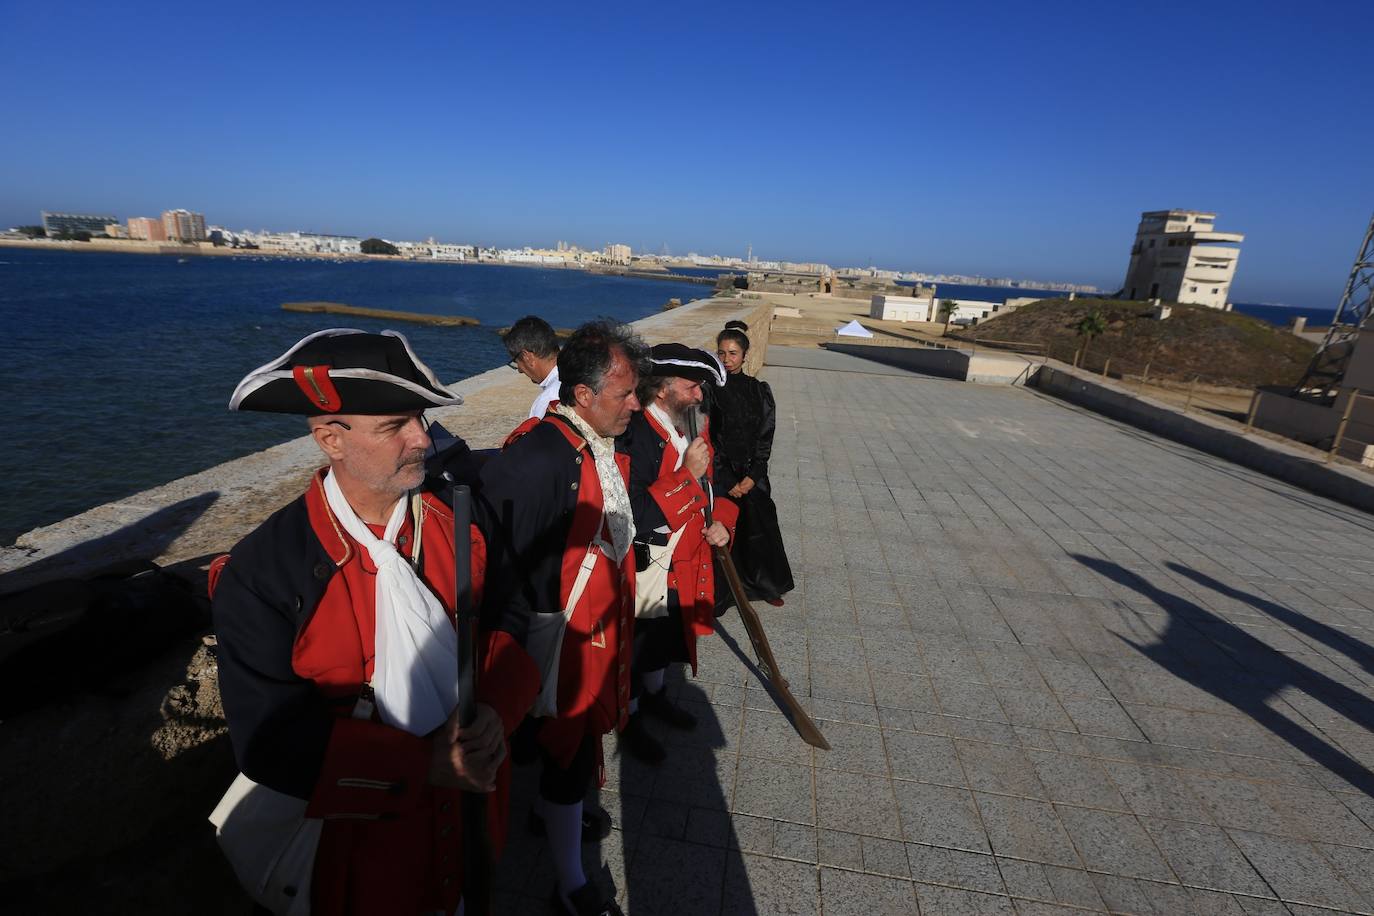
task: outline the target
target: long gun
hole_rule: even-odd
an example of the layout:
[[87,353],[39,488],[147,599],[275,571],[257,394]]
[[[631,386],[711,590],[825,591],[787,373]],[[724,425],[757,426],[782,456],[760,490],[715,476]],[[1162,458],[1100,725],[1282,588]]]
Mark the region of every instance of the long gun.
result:
[[[459,723],[464,728],[471,726],[476,714],[476,683],[478,623],[472,600],[470,525],[472,516],[471,491],[467,485],[454,485],[453,492],[456,594],[455,601],[458,642]],[[463,792],[462,800],[463,859],[463,889],[464,911],[469,916],[488,916],[491,910],[491,887],[492,855],[487,816],[487,796],[482,793]]]
[[[747,598],[746,591],[727,547],[713,547],[713,551],[723,570],[743,623],[756,656],[758,667],[785,708],[796,731],[807,744],[827,751],[831,747],[817,726],[791,692],[773,653],[760,617]],[[699,481],[708,496],[704,510],[707,527],[713,522],[711,483],[705,475]],[[698,438],[698,411],[689,407],[686,418],[689,442]]]

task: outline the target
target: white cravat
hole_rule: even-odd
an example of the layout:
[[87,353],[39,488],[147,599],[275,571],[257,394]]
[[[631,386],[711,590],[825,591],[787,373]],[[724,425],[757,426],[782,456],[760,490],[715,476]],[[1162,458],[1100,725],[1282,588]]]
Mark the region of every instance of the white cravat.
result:
[[375,598],[374,671],[372,681],[377,707],[383,722],[418,736],[430,733],[447,719],[458,702],[457,633],[443,606],[393,544],[406,517],[409,500],[403,497],[397,502],[381,539],[376,538],[347,502],[331,469],[325,477],[324,488],[329,506],[348,534],[367,552],[377,569]]
[[624,558],[634,538],[635,528],[630,502],[625,482],[615,461],[614,438],[602,437],[569,406],[560,403],[556,411],[572,423],[587,442],[592,453],[602,491],[603,512],[612,540],[613,559],[618,562]]

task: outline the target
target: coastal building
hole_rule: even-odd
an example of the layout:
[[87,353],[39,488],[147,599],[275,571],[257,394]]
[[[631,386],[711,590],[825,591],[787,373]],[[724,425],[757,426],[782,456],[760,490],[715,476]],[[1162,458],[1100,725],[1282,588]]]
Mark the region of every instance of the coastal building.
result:
[[474,246],[445,243],[435,243],[431,241],[430,249],[432,258],[438,260],[448,260],[461,261],[470,259],[474,257]]
[[180,241],[202,241],[207,239],[206,225],[203,214],[181,209],[163,211],[162,220],[166,239]]
[[1123,287],[1126,299],[1158,299],[1228,310],[1229,288],[1235,273],[1243,234],[1214,231],[1215,213],[1186,210],[1165,210],[1142,212]]
[[139,217],[132,217],[127,220],[128,238],[136,240],[161,241],[168,241],[163,221],[159,218]]
[[279,251],[303,254],[361,255],[361,242],[357,237],[312,233],[294,231],[285,233],[244,233],[243,239],[266,251]]
[[534,249],[527,247],[521,249],[502,249],[497,252],[497,259],[505,263],[531,264],[545,266],[567,266],[572,259],[566,256],[569,252],[559,252],[546,249]]
[[787,262],[785,261],[781,263],[781,268],[784,272],[795,273],[810,274],[824,276],[831,274],[833,272],[828,264],[813,262]]
[[608,263],[619,265],[627,265],[631,262],[632,252],[630,245],[613,243],[605,246],[604,253]]
[[112,222],[104,227],[104,234],[110,238],[124,239],[129,237],[126,227],[117,222]]
[[41,211],[42,223],[48,238],[84,232],[93,235],[104,235],[106,226],[117,221],[116,217],[109,215],[95,215]]
[[870,310],[870,317],[876,319],[903,322],[915,321],[920,322],[929,322],[937,320],[935,316],[935,301],[933,291],[925,290],[924,295],[912,296],[875,294],[871,297]]

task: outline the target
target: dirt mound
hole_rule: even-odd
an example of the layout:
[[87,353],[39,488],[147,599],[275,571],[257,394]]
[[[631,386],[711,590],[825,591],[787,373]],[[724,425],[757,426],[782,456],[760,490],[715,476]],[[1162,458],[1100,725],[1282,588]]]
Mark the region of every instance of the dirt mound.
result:
[[1294,384],[1301,376],[1316,349],[1314,343],[1248,315],[1189,305],[1172,304],[1172,316],[1162,321],[1152,319],[1149,302],[1082,298],[1041,300],[951,336],[967,341],[986,340],[1022,342],[1046,350],[1052,358],[1070,362],[1086,341],[1077,328],[1084,318],[1095,312],[1103,317],[1106,329],[1086,343],[1085,366],[1098,371],[1109,357],[1113,373],[1140,373],[1148,362],[1150,377],[1186,381],[1198,375],[1204,383],[1242,387]]

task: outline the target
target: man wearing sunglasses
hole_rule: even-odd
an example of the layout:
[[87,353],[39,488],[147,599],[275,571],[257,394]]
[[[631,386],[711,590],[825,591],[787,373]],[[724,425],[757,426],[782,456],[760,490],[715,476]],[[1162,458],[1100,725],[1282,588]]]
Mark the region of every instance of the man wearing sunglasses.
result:
[[501,338],[511,358],[507,365],[526,376],[541,389],[530,409],[529,417],[538,419],[543,417],[550,404],[558,399],[560,384],[558,369],[559,341],[552,327],[538,316],[526,316],[517,321]]

